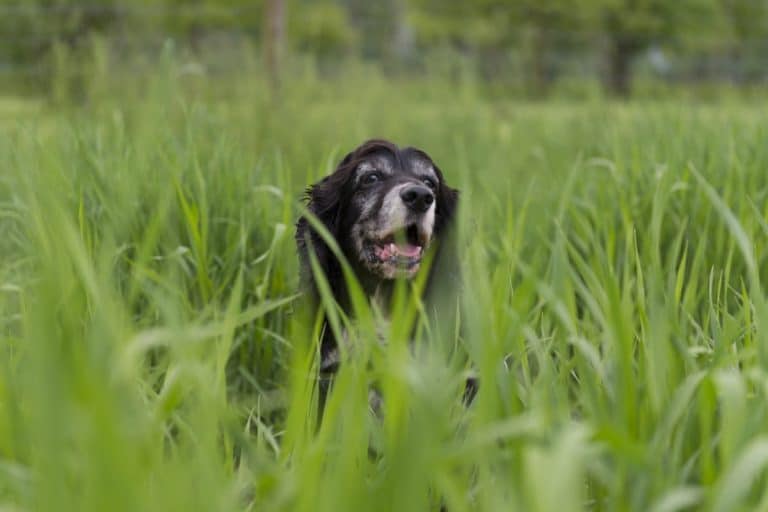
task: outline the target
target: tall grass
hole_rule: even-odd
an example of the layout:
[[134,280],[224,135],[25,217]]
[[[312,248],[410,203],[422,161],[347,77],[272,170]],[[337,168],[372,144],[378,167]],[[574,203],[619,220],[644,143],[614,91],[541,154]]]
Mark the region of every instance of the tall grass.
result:
[[[377,76],[323,83],[309,79],[287,83],[280,99],[272,98],[248,65],[237,81],[182,74],[170,60],[145,77],[126,82],[103,77],[91,102],[43,108],[2,122],[0,196],[0,508],[7,510],[439,510],[767,510],[766,469],[768,462],[768,312],[763,284],[768,277],[768,134],[765,107],[735,103],[715,106],[664,104],[526,104],[484,101],[468,85],[457,90],[438,82],[391,82]],[[463,295],[451,328],[425,332],[423,346],[409,347],[410,326],[421,318],[407,289],[387,326],[359,299],[360,319],[352,325],[357,344],[338,376],[320,429],[315,430],[315,325],[301,314],[292,231],[303,187],[329,172],[346,151],[373,135],[422,147],[437,160],[450,183],[462,189],[460,219]],[[468,366],[461,353],[466,352],[482,382],[478,398],[467,410],[460,405],[461,384]],[[370,385],[382,390],[385,413],[378,419],[367,410]],[[389,344],[375,341],[382,328]]]

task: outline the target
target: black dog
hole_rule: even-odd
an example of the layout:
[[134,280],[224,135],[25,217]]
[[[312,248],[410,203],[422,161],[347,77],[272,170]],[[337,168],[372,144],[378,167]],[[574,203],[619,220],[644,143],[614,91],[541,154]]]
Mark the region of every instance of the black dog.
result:
[[[458,191],[445,184],[442,172],[426,153],[416,148],[400,148],[386,140],[370,140],[346,155],[333,173],[307,189],[306,195],[307,207],[334,238],[368,297],[385,296],[392,291],[396,279],[412,279],[421,267],[423,258],[430,250],[435,252],[427,281],[426,294],[446,298],[447,290],[457,278],[455,259],[444,257],[453,251],[447,235],[457,206]],[[319,302],[318,286],[310,266],[310,250],[314,255],[335,299],[346,313],[351,313],[350,297],[340,263],[332,251],[306,218],[302,216],[297,223],[296,234],[303,284],[316,306]],[[336,371],[339,361],[337,342],[327,325],[321,339],[321,375],[320,406],[322,410],[330,376]]]

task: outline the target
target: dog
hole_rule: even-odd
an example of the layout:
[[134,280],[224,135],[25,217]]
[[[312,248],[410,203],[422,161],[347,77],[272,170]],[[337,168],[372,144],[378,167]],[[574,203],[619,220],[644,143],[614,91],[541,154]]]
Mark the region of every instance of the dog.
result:
[[[432,257],[425,288],[425,297],[437,296],[450,307],[452,295],[460,288],[458,266],[451,234],[460,192],[448,185],[440,169],[425,151],[412,147],[401,148],[390,141],[375,139],[365,142],[345,156],[332,173],[308,188],[305,195],[306,208],[334,239],[368,299],[390,297],[397,280],[413,280],[424,265],[428,254]],[[349,291],[340,260],[305,215],[298,220],[295,235],[299,257],[302,284],[315,308],[320,304],[319,286],[310,261],[314,258],[335,300],[346,314],[353,313]],[[328,327],[326,318],[320,341],[320,416],[331,379],[340,364],[338,341]],[[474,395],[475,383],[468,383],[465,392]]]

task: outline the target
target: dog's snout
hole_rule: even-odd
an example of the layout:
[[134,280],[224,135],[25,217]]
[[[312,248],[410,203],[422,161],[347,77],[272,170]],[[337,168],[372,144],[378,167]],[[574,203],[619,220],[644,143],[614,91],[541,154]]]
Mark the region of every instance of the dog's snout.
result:
[[400,192],[400,196],[406,206],[410,209],[417,212],[426,212],[434,201],[434,195],[432,191],[425,186],[419,185],[411,185],[403,188]]

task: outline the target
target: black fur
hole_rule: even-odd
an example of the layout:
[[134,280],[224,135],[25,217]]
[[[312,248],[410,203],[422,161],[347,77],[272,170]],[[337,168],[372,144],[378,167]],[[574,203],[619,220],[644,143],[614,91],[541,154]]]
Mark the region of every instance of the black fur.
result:
[[[410,185],[424,191],[422,185],[431,187],[434,200],[434,215],[428,244],[423,247],[422,253],[431,247],[436,251],[427,281],[427,295],[433,293],[445,299],[448,285],[452,293],[458,293],[458,268],[451,231],[458,201],[459,192],[445,183],[442,172],[426,153],[415,148],[400,148],[386,140],[369,140],[345,156],[333,173],[306,189],[306,208],[317,218],[333,237],[353,269],[365,292],[371,295],[375,289],[392,281],[376,272],[382,263],[369,264],[375,251],[368,246],[361,253],[359,240],[371,234],[362,228],[365,214],[369,217],[366,226],[379,226],[383,221],[376,216],[384,215],[382,208],[388,198],[390,206],[398,200],[396,196]],[[318,288],[310,264],[310,250],[314,254],[336,300],[348,315],[352,313],[347,287],[340,263],[321,236],[312,227],[303,215],[296,224],[296,240],[300,263],[302,285],[315,309],[319,306]],[[336,362],[328,359],[337,346],[330,328],[324,328],[321,343],[321,409],[330,377],[336,369]],[[418,224],[420,230],[429,224],[426,214],[414,213],[397,203],[397,213],[409,212],[407,218]],[[374,179],[361,172],[371,169],[369,173],[384,175],[371,185],[361,184],[361,180]],[[385,267],[391,271],[392,263]]]

